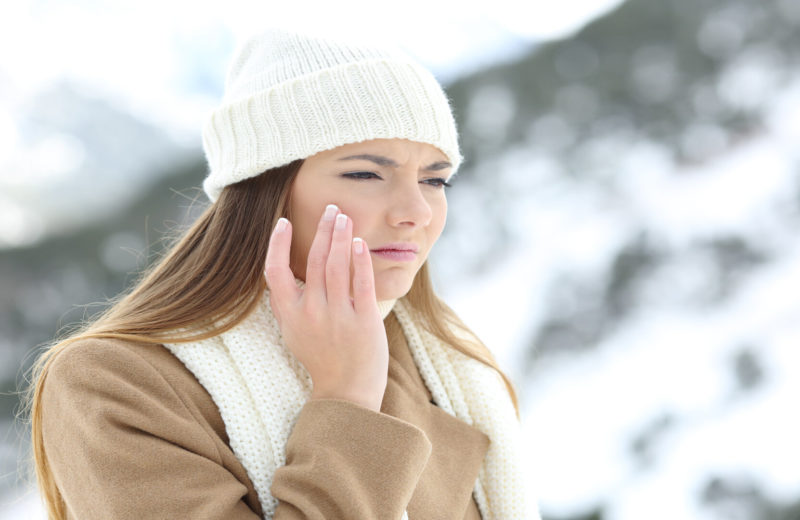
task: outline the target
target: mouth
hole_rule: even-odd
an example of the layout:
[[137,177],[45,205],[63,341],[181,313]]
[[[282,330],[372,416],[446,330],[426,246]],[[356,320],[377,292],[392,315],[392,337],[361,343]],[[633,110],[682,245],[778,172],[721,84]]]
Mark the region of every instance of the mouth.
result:
[[390,243],[380,247],[371,250],[374,252],[383,251],[391,251],[408,252],[417,253],[420,247],[416,244],[411,242],[398,242],[396,243]]
[[415,260],[417,255],[416,251],[405,249],[379,249],[370,251],[375,255],[380,258],[392,261],[406,262]]

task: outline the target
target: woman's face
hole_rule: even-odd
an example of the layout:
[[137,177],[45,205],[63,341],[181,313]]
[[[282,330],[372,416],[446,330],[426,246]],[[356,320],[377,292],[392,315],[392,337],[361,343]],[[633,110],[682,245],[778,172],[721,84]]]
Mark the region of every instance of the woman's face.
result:
[[[289,204],[293,230],[291,254],[291,267],[295,277],[305,281],[307,256],[325,208],[328,204],[336,204],[353,222],[353,237],[362,237],[371,252],[377,300],[401,298],[409,291],[414,278],[444,228],[448,208],[442,182],[448,178],[453,169],[445,154],[432,145],[403,139],[376,139],[342,146],[316,154],[306,159],[297,174],[291,191]],[[397,260],[375,252],[393,243],[405,243],[419,249],[410,260]],[[351,262],[351,281],[354,267]]]

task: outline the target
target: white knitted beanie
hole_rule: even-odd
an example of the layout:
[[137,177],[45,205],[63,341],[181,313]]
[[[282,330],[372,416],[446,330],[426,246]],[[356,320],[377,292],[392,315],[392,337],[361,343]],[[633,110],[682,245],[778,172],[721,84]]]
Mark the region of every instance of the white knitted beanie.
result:
[[202,187],[213,202],[225,186],[256,176],[266,170],[346,144],[380,138],[403,138],[436,146],[449,158],[455,173],[462,161],[455,122],[446,95],[432,73],[399,49],[313,36],[285,29],[270,29],[250,37],[237,50],[227,76],[223,101],[211,114],[203,128],[203,146],[210,169]]

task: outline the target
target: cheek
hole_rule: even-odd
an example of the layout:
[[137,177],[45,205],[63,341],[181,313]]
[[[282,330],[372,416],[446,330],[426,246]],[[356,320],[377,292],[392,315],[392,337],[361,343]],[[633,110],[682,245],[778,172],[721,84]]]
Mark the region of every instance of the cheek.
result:
[[432,206],[432,216],[431,223],[429,227],[436,238],[441,234],[446,224],[447,212],[447,203],[445,199]]
[[307,255],[316,233],[317,225],[317,210],[321,216],[324,207],[318,210],[316,202],[307,196],[302,197],[292,197],[290,205],[291,209],[292,235],[292,256],[297,263],[304,263]]
[[353,222],[353,236],[364,236],[360,233],[367,232],[375,225],[375,221],[381,217],[382,205],[376,202],[378,198],[373,198],[371,202],[364,197],[358,198],[344,196],[338,198],[336,202],[342,213],[346,214]]

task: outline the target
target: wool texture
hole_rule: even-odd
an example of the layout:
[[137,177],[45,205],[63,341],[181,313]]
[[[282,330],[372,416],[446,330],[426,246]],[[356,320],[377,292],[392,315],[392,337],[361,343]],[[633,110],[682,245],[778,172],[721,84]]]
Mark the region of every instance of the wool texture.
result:
[[238,48],[227,76],[222,104],[210,113],[203,128],[203,146],[209,168],[203,187],[210,200],[215,202],[225,186],[256,176],[265,171],[346,144],[381,138],[403,138],[436,146],[446,155],[453,166],[450,177],[455,175],[463,159],[459,149],[456,125],[447,96],[433,74],[398,48],[386,45],[321,37],[290,30],[272,28],[253,35]]
[[[232,450],[245,468],[258,494],[266,519],[272,519],[278,501],[269,492],[275,471],[286,463],[285,447],[300,411],[311,396],[312,382],[310,375],[285,344],[269,302],[269,290],[265,294],[252,314],[231,330],[202,341],[164,345],[190,370],[209,393],[219,409],[229,437]],[[486,434],[491,442],[474,487],[473,494],[483,520],[539,520],[539,515],[521,456],[521,430],[512,402],[502,379],[496,371],[446,345],[419,325],[414,310],[404,298],[378,302],[382,317],[393,311],[401,325],[420,375],[440,408]],[[401,520],[409,520],[406,511]]]

